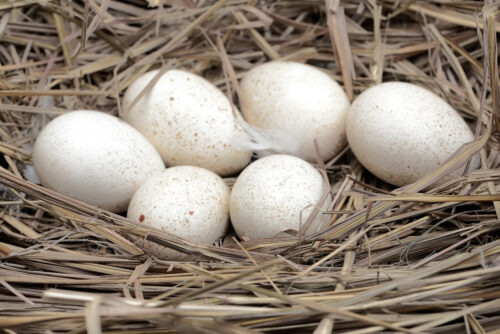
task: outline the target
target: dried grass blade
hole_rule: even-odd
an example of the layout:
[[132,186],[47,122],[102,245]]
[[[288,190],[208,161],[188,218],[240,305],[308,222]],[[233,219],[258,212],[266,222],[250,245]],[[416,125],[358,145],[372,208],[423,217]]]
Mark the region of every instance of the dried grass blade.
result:
[[496,27],[495,15],[498,10],[494,6],[489,7],[485,7],[483,15],[485,17],[484,21],[487,28],[487,57],[488,61],[491,87],[491,98],[493,106],[493,114],[497,125],[497,129],[500,129],[500,101],[498,63],[497,38],[497,34],[500,30],[500,26]]
[[382,284],[374,288],[361,293],[348,300],[333,304],[336,306],[345,306],[357,304],[397,288],[403,284],[407,285],[411,282],[417,281],[457,265],[486,251],[497,246],[500,246],[500,239],[483,246],[477,247],[469,253],[458,254],[431,266],[412,273],[406,277],[400,278],[387,283]]
[[95,296],[92,301],[88,302],[85,308],[85,321],[86,325],[87,333],[92,334],[101,334],[102,332],[101,326],[100,311],[99,309],[102,302],[102,296]]
[[0,37],[0,41],[3,42],[17,44],[23,45],[27,45],[31,42],[34,45],[43,49],[47,49],[48,50],[53,51],[57,49],[57,46],[56,46],[46,43],[39,41],[30,41],[32,40],[17,37],[11,36],[5,34],[1,36]]
[[[386,233],[373,237],[369,239],[366,245],[368,247],[372,247],[388,239],[398,239],[398,234],[406,232],[408,230],[416,228],[420,226],[429,222],[431,217],[425,216],[410,223],[400,226],[399,226],[392,230]],[[375,224],[370,225],[374,226]]]
[[[258,264],[248,251],[241,245],[241,243],[237,241],[237,239],[233,237],[233,240],[238,246],[247,256],[252,262],[255,266],[258,266]],[[280,290],[269,276],[263,269],[261,272],[269,282],[273,288],[278,294],[282,294],[281,290]]]
[[89,74],[95,73],[119,64],[122,57],[118,55],[112,54],[113,55],[106,56],[99,59],[94,62],[75,68],[67,72],[66,77],[71,78],[79,78]]
[[108,229],[102,226],[94,225],[88,225],[87,228],[91,229],[103,237],[118,245],[123,249],[127,251],[133,255],[141,255],[145,253],[139,248],[131,242],[126,239],[115,232]]
[[319,261],[310,266],[305,270],[299,273],[299,277],[304,276],[306,275],[319,266],[330,259],[331,259],[349,247],[353,246],[360,238],[364,236],[366,232],[365,230],[360,230],[356,235],[345,242],[339,247],[326,256],[322,257]]
[[9,22],[10,16],[10,12],[8,12],[4,14],[0,20],[0,36],[2,36]]
[[[332,317],[329,315],[324,317],[314,331],[313,334],[328,334],[332,333],[334,325],[334,321]],[[383,329],[383,327],[380,328]]]
[[19,231],[28,237],[34,239],[40,238],[40,234],[39,234],[31,228],[14,217],[7,214],[4,214],[1,218]]
[[141,71],[147,70],[153,64],[154,60],[178,46],[183,39],[190,35],[189,34],[210,17],[218,10],[224,6],[228,0],[220,0],[210,7],[202,14],[188,25],[181,31],[173,36],[171,40],[159,49],[152,53],[146,56],[128,69],[121,73],[120,77],[126,76],[130,72],[134,70],[136,66],[142,66]]
[[448,45],[443,37],[434,24],[430,24],[426,27],[428,27],[432,33],[441,45],[450,63],[461,80],[464,86],[470,100],[476,113],[479,114],[480,107],[480,103],[476,96],[464,71],[459,61],[451,49]]
[[475,316],[472,313],[467,315],[467,318],[475,332],[477,333],[475,334],[486,334],[486,332],[484,328],[482,327],[480,323]]
[[360,315],[356,313],[329,305],[308,301],[298,299],[291,296],[283,295],[279,295],[269,290],[253,286],[248,288],[255,292],[272,297],[275,297],[293,305],[296,304],[302,305],[310,309],[320,312],[331,314],[332,316],[344,318],[345,317],[355,319],[365,323],[382,327],[405,333],[412,333],[414,334],[419,333],[413,330],[404,328],[394,324],[368,316]]
[[[488,170],[488,163],[486,153],[484,149],[480,152],[481,163],[483,171],[484,170]],[[496,191],[494,182],[490,181],[489,180],[486,184],[491,195],[497,194],[497,191]],[[498,201],[494,201],[494,205],[497,217],[500,221],[500,202]]]
[[68,67],[72,67],[73,63],[70,48],[71,50],[71,46],[69,45],[69,41],[67,41],[68,34],[65,27],[66,23],[60,15],[56,13],[53,13],[53,16],[62,46],[63,53],[65,60],[66,64]]
[[340,1],[336,0],[325,0],[325,4],[327,13],[328,26],[333,49],[336,56],[337,62],[341,70],[344,83],[344,88],[349,99],[352,100],[354,96],[352,80],[354,72],[354,65],[352,59],[352,53],[346,28],[346,24],[344,12],[344,8],[340,5]]
[[29,305],[35,305],[35,303],[26,297],[21,293],[13,287],[7,282],[1,279],[0,280],[0,284],[2,285],[11,292],[24,302]]
[[13,317],[11,316],[0,316],[0,327],[5,329],[12,328],[16,326],[39,323],[46,321],[50,321],[62,319],[66,319],[81,318],[82,316],[81,314],[77,314],[65,313],[61,312],[61,313],[50,315],[42,315],[20,316]]
[[[255,42],[269,58],[273,60],[277,60],[281,58],[280,54],[276,51],[258,31],[253,28],[248,28],[252,38]],[[248,24],[250,23],[244,14],[240,12],[233,13],[237,20],[242,24]]]
[[19,8],[27,6],[34,4],[36,4],[40,1],[38,0],[19,0],[21,1],[10,2],[0,3],[0,10],[4,10],[11,9]]
[[[432,287],[424,290],[420,292],[405,294],[401,296],[392,298],[386,298],[382,300],[378,300],[364,304],[363,307],[366,309],[382,307],[390,307],[391,305],[395,305],[407,303],[414,301],[421,300],[431,297],[438,297],[442,293],[446,292],[471,285],[476,282],[486,279],[482,277],[471,277],[456,282],[452,282],[448,284],[441,284],[436,287]],[[411,289],[412,285],[406,288]],[[403,285],[401,288],[405,288]]]
[[8,97],[17,96],[21,97],[28,96],[102,96],[106,95],[105,92],[89,90],[81,90],[61,89],[56,90],[0,90],[0,97]]
[[[465,14],[455,11],[448,10],[429,4],[419,2],[421,3],[410,5],[409,8],[410,10],[421,13],[425,14],[434,18],[440,19],[444,21],[470,28],[476,28],[476,22],[473,16]],[[481,22],[478,23],[479,28],[484,29],[484,24]],[[497,32],[500,32],[500,26],[493,29]]]
[[373,66],[372,75],[374,79],[375,84],[380,84],[383,78],[384,64],[384,57],[383,44],[381,34],[381,26],[382,6],[378,5],[376,1],[369,1],[373,8],[374,41],[373,56],[374,62]]
[[[483,135],[477,140],[462,147],[450,160],[445,163],[438,169],[425,176],[413,184],[401,189],[403,191],[413,193],[421,190],[442,177],[444,175],[458,168],[467,161],[485,145],[491,133],[491,126],[489,125]],[[378,202],[373,205],[368,216],[365,210],[317,234],[312,235],[310,239],[324,239],[343,238],[353,230],[364,224],[367,220],[375,217],[387,210],[397,205],[397,200],[382,202]]]
[[216,282],[198,290],[192,291],[185,294],[179,297],[173,299],[168,302],[168,304],[175,305],[192,298],[196,296],[200,296],[208,292],[214,291],[227,285],[237,282],[246,278],[251,274],[258,272],[270,267],[277,265],[284,261],[277,257],[276,259],[268,261],[258,266],[253,267],[249,269],[242,270],[237,274],[227,279]]
[[449,315],[444,316],[440,319],[435,320],[423,325],[414,328],[414,330],[419,331],[423,331],[431,329],[443,324],[450,322],[454,320],[481,310],[486,310],[492,307],[498,306],[500,303],[500,299],[496,299],[488,302],[481,303],[477,305],[469,307],[464,308],[464,310],[456,311]]
[[400,194],[392,196],[383,196],[367,197],[366,200],[369,201],[392,201],[415,202],[435,203],[444,202],[467,202],[471,201],[480,202],[487,202],[500,201],[500,194],[486,195],[435,195],[417,194],[405,195],[407,194],[399,195]]
[[469,61],[480,74],[482,77],[484,70],[484,69],[483,65],[466,50],[449,38],[445,36],[441,35],[448,45],[449,45],[462,56]]
[[444,249],[420,261],[416,264],[411,267],[414,269],[416,269],[441,256],[451,250],[473,239],[486,232],[488,231],[484,230],[483,231],[479,231],[456,243],[447,247]]

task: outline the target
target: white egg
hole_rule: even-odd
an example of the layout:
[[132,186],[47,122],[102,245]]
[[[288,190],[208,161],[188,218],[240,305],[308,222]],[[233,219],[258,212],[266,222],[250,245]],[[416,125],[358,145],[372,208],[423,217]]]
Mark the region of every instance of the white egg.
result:
[[127,208],[130,198],[142,182],[149,176],[156,172],[160,172],[165,168],[161,158],[152,145],[137,131],[119,118],[97,111],[74,111],[60,116],[51,121],[41,132],[36,140],[33,151],[34,166],[41,183],[45,186],[66,195],[110,211],[117,212],[123,211]]
[[[327,187],[322,176],[315,168],[305,161],[296,157],[285,155],[272,155],[256,161],[249,166],[239,175],[232,189],[230,203],[230,215],[233,226],[236,232],[240,237],[257,238],[270,238],[278,233],[289,229],[298,230],[303,226],[312,211],[326,191]],[[315,232],[321,222],[322,214],[319,213],[305,233]]]
[[232,139],[243,134],[243,130],[238,126],[233,115],[231,103],[224,94],[208,81],[199,76],[180,70],[169,70],[160,77],[152,88],[130,109],[131,104],[158,72],[154,71],[149,72],[138,78],[128,89],[124,97],[122,116],[125,120],[141,132],[157,148],[167,166],[192,165],[201,167],[211,170],[220,175],[228,175],[236,173],[247,165],[251,156],[251,151],[243,150],[232,145]]
[[278,141],[288,133],[289,143],[276,143],[278,147],[289,147],[280,152],[293,155],[309,161],[316,161],[316,155],[313,140],[317,140],[322,160],[327,160],[333,157],[346,144],[345,133],[345,118],[349,105],[349,101],[341,86],[329,76],[315,67],[301,63],[276,61],[257,66],[248,72],[241,81],[241,91],[240,102],[243,115],[247,122],[256,127],[268,130],[277,134]]
[[[394,185],[401,186],[412,183],[441,166],[454,152],[464,144],[473,140],[474,136],[466,123],[461,117],[449,104],[433,93],[414,84],[395,82],[388,82],[371,87],[356,98],[348,112],[346,127],[348,141],[353,152],[360,162],[371,172],[383,180]],[[472,166],[477,167],[477,159]]]
[[[201,244],[210,245],[223,236],[228,226],[229,189],[222,178],[209,170],[193,166],[179,166],[168,168],[163,172],[152,176],[143,183],[132,197],[126,216],[131,220],[151,226],[176,236],[186,239],[195,244]],[[182,259],[181,253],[165,247],[145,242],[145,250],[161,258]]]

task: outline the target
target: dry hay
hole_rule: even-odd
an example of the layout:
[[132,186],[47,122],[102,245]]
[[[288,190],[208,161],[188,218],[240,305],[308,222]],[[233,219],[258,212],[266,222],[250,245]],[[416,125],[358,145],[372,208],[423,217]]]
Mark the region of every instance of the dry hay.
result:
[[[19,0],[0,2],[0,150],[1,154],[0,289],[0,327],[7,333],[119,333],[229,333],[282,332],[349,333],[500,333],[500,256],[498,184],[500,159],[498,147],[499,106],[497,41],[499,4],[492,1],[415,0],[345,1],[285,0],[156,1],[130,0],[45,1]],[[238,241],[231,233],[216,247],[199,247],[66,197],[29,182],[32,143],[40,129],[52,116],[76,109],[95,109],[117,114],[120,97],[133,79],[151,68],[185,68],[207,77],[237,101],[235,81],[255,64],[275,59],[288,59],[318,65],[342,83],[351,98],[375,83],[393,80],[414,82],[435,92],[452,104],[475,127],[477,141],[464,147],[438,171],[397,192],[365,171],[347,148],[337,158],[318,167],[327,171],[335,199],[330,212],[331,224],[312,237],[288,234],[268,240]],[[191,254],[192,262],[175,263],[148,256],[127,238],[148,236],[153,241]],[[471,159],[478,151],[482,157],[482,168],[438,187],[433,182]]]

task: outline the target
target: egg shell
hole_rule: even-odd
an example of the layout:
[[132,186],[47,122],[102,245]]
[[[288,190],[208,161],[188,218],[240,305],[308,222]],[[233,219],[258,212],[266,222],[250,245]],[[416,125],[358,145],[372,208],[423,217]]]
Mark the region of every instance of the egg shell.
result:
[[287,133],[298,142],[293,151],[280,153],[292,154],[308,161],[316,161],[316,156],[313,139],[317,140],[322,160],[327,160],[333,157],[346,144],[345,131],[345,118],[350,103],[342,87],[332,78],[320,70],[312,66],[295,62],[275,61],[256,66],[245,75],[241,82],[241,93],[240,100],[243,116],[249,124],[264,129]]
[[[247,237],[251,239],[274,237],[277,233],[290,229],[298,230],[305,223],[313,209],[317,205],[327,188],[322,176],[315,168],[305,161],[296,157],[287,155],[272,155],[256,161],[243,170],[237,179],[232,189],[230,203],[230,215],[232,224],[237,234],[241,237]],[[316,232],[318,226],[321,222],[322,214],[316,216],[306,233]],[[328,200],[324,205],[328,205]]]
[[161,75],[153,87],[130,109],[131,104],[138,95],[156,75],[159,71],[155,70],[147,73],[137,79],[128,89],[123,99],[122,118],[141,132],[157,148],[167,166],[188,165],[199,166],[210,170],[220,175],[229,175],[238,172],[248,164],[252,151],[239,149],[232,145],[232,138],[244,135],[243,131],[237,124],[233,115],[231,103],[219,89],[209,82],[201,77],[182,70],[170,70]]
[[[164,171],[149,178],[141,185],[131,199],[127,214],[128,218],[136,222],[143,223],[189,241],[195,244],[201,244],[210,245],[223,236],[228,226],[229,189],[222,178],[214,173],[203,168],[192,166],[179,166],[169,168]],[[180,259],[180,253],[167,248],[154,247],[149,245],[149,250],[163,258]]]
[[34,167],[42,185],[57,191],[63,194],[110,211],[117,212],[125,211],[133,194],[142,182],[149,176],[156,172],[161,172],[165,168],[161,158],[154,148],[141,134],[128,124],[116,117],[97,111],[82,110],[66,113],[52,120],[41,132],[37,138],[33,150]]
[[[348,112],[346,127],[348,141],[353,152],[365,168],[386,182],[399,186],[407,185],[438,168],[459,148],[464,144],[473,140],[474,136],[466,123],[461,117],[449,104],[433,93],[413,84],[398,82],[388,82],[371,87],[356,98]],[[474,160],[472,167],[477,168],[479,160]]]

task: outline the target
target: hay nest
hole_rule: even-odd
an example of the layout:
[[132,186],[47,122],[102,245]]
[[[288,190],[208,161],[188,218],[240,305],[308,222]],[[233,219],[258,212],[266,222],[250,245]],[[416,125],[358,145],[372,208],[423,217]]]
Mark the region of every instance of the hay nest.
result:
[[[400,0],[333,1],[199,0],[127,0],[49,1],[20,0],[0,2],[0,150],[1,154],[0,279],[0,327],[7,333],[162,333],[166,332],[213,333],[291,332],[338,333],[500,333],[500,198],[498,188],[500,158],[498,147],[499,105],[497,39],[499,6],[492,1]],[[188,242],[133,223],[125,218],[57,194],[32,182],[31,146],[40,128],[54,116],[75,109],[97,109],[117,115],[122,94],[133,79],[152,68],[185,68],[208,78],[236,100],[234,81],[256,64],[274,59],[287,59],[321,66],[343,85],[351,99],[373,84],[391,80],[412,82],[432,90],[453,105],[476,130],[476,141],[466,146],[436,172],[399,191],[369,175],[346,148],[337,158],[318,167],[327,170],[334,199],[329,215],[331,224],[315,235],[304,237],[287,234],[275,239],[243,241],[230,234],[217,246],[198,247]],[[190,254],[192,262],[168,262],[149,256],[129,238],[148,236],[151,241]],[[474,154],[481,154],[482,168],[436,187],[435,181],[469,161]]]

